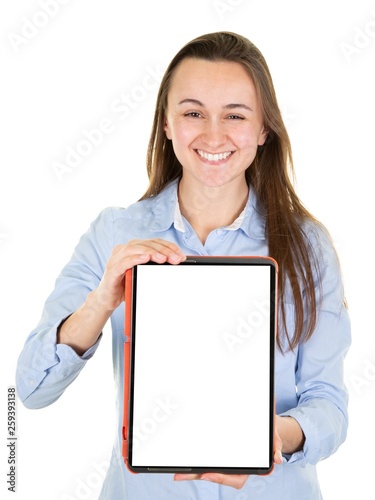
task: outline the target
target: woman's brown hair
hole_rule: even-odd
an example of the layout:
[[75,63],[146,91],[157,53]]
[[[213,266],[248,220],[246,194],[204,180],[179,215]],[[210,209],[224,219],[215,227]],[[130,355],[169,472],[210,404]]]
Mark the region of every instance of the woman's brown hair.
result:
[[[148,189],[141,199],[156,195],[169,183],[182,175],[182,167],[174,153],[172,143],[168,140],[164,131],[164,126],[168,95],[174,73],[180,62],[186,58],[195,58],[210,61],[226,61],[240,63],[250,76],[255,86],[260,103],[263,116],[264,126],[268,133],[266,143],[259,147],[256,158],[246,171],[246,180],[256,193],[265,210],[266,224],[266,236],[268,241],[269,253],[279,264],[279,277],[278,281],[281,327],[286,340],[288,349],[295,349],[300,341],[305,341],[311,337],[317,320],[317,298],[314,275],[319,277],[319,266],[312,247],[302,228],[302,223],[307,220],[317,222],[301,203],[292,185],[293,171],[291,144],[279,109],[271,76],[266,61],[257,47],[246,38],[237,34],[228,32],[217,32],[201,36],[186,44],[173,58],[166,71],[160,86],[147,154],[147,170],[150,182]],[[284,300],[287,286],[291,290],[295,311],[295,329],[292,333],[287,331],[286,307]],[[278,336],[279,349],[283,350],[280,336]]]

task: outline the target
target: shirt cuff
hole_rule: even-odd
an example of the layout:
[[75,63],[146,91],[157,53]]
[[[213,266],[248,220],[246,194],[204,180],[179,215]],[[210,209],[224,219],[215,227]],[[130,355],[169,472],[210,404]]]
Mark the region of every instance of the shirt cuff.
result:
[[80,357],[73,348],[64,344],[56,344],[57,330],[62,321],[60,321],[44,331],[40,332],[30,339],[20,356],[17,368],[16,379],[17,390],[20,400],[29,408],[38,408],[47,406],[61,395],[69,384],[76,378],[86,363],[95,353],[99,345],[102,333],[96,342]]
[[297,421],[301,428],[305,438],[303,449],[291,454],[283,454],[289,464],[296,463],[304,467],[308,464],[316,464],[320,459],[320,454],[317,445],[319,438],[317,427],[304,409],[297,407],[281,414],[278,416],[285,417],[292,417]]
[[83,361],[86,361],[93,357],[100,343],[102,336],[102,332],[97,340],[82,356],[78,355],[76,351],[71,347],[65,344],[56,344],[56,353],[60,360],[66,363],[75,364],[79,363]]
[[314,465],[333,454],[345,439],[347,431],[347,420],[346,416],[335,403],[324,398],[313,398],[304,402],[298,406],[280,415],[293,417],[299,424],[305,436],[305,443],[302,451],[293,454],[287,458],[289,463],[297,462],[302,466],[309,464]]

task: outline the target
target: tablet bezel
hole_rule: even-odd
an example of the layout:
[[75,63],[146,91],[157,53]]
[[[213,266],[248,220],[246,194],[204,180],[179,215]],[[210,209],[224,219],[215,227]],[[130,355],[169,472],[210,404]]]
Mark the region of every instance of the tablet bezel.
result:
[[[126,272],[126,288],[125,292],[126,302],[126,311],[125,332],[126,338],[124,356],[124,404],[123,427],[123,455],[126,465],[132,473],[196,473],[215,472],[229,474],[249,474],[266,475],[272,472],[273,466],[275,409],[274,390],[274,371],[275,341],[277,325],[277,263],[271,257],[235,256],[226,257],[212,256],[190,256],[178,266],[207,265],[247,265],[268,266],[270,270],[270,299],[271,305],[269,330],[270,334],[270,362],[269,366],[270,374],[269,406],[270,410],[269,421],[269,447],[268,454],[269,458],[267,466],[252,467],[207,467],[162,465],[139,466],[133,464],[132,441],[133,428],[134,370],[135,343],[134,339],[136,322],[132,320],[136,315],[137,266]],[[159,264],[151,262],[142,265],[160,266],[172,264]]]

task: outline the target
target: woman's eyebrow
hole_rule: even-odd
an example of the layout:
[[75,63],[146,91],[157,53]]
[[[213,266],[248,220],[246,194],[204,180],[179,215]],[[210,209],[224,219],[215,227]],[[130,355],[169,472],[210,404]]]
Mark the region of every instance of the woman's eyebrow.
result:
[[[247,105],[242,103],[231,103],[224,106],[222,107],[225,109],[233,109],[242,108],[250,111],[254,111]],[[186,104],[193,104],[201,107],[205,107],[205,105],[200,101],[196,99],[189,98],[185,99],[184,99],[178,103],[179,105]]]
[[241,103],[232,103],[227,105],[226,106],[225,104],[224,109],[233,109],[242,108],[250,111],[254,111],[248,105]]
[[203,103],[200,101],[196,99],[195,99],[188,98],[183,100],[178,103],[179,105],[186,104],[184,103],[199,105],[197,106],[205,107]]

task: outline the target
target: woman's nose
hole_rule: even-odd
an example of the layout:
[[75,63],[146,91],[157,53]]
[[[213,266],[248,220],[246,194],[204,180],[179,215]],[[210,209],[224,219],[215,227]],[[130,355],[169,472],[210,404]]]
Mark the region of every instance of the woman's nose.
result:
[[211,152],[216,152],[219,147],[224,145],[227,141],[227,136],[224,124],[219,121],[210,120],[206,122],[205,127],[202,134],[202,138],[204,142],[209,148]]

